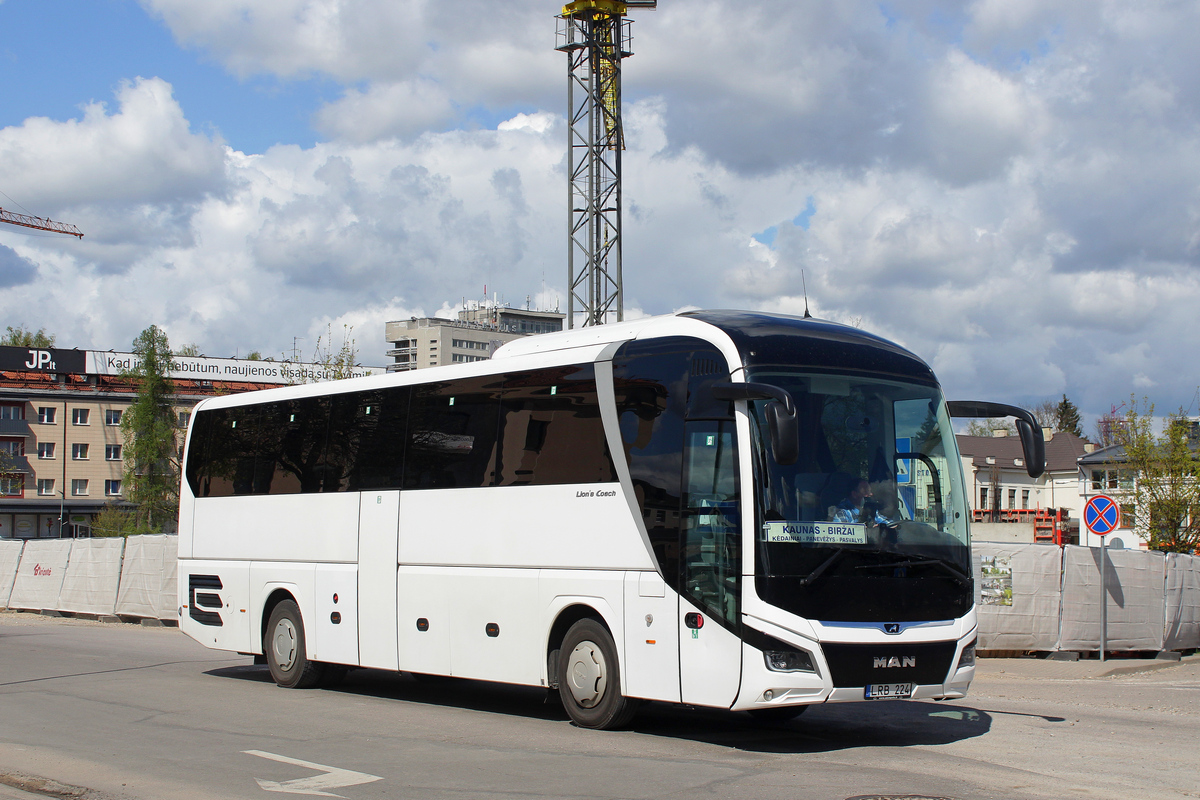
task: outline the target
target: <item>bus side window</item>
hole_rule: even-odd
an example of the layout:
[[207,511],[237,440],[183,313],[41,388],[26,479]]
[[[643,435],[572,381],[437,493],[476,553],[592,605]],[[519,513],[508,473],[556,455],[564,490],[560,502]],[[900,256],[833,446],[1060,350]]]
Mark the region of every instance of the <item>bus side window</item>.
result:
[[405,459],[403,489],[480,487],[494,485],[502,376],[491,375],[422,385],[415,388],[411,401]]
[[587,363],[506,375],[502,402],[497,470],[497,485],[538,485],[607,482],[616,480],[612,459],[608,449],[599,410],[593,365]]
[[272,462],[272,472],[266,492],[274,494],[312,493],[320,490],[320,481],[323,468],[328,427],[330,397],[309,397],[269,404],[263,407],[262,426],[258,457],[263,460]]
[[410,390],[408,386],[382,389],[338,395],[334,402],[329,430],[329,442],[324,466],[323,491],[356,491],[400,488],[402,484],[405,447],[407,436]]

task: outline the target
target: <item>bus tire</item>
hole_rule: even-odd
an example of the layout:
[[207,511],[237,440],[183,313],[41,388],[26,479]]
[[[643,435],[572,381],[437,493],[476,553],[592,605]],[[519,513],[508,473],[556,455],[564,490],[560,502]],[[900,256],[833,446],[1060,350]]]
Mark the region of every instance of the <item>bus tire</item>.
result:
[[274,608],[270,616],[263,645],[272,678],[280,687],[304,689],[319,685],[323,676],[323,664],[307,659],[303,623],[297,604],[291,599],[279,602]]
[[605,627],[594,619],[584,618],[573,624],[564,637],[560,651],[558,689],[564,708],[571,719],[579,727],[608,730],[621,727],[630,721],[637,709],[637,701],[622,694],[621,674],[616,649],[611,636]]

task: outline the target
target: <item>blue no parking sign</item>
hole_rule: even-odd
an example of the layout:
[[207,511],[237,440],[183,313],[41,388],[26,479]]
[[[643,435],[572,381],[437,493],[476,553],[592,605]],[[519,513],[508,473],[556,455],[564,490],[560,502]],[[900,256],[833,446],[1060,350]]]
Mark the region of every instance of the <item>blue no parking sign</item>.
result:
[[1116,530],[1120,525],[1120,509],[1116,502],[1110,497],[1106,495],[1095,495],[1087,501],[1083,514],[1084,521],[1088,529],[1095,535],[1104,536]]

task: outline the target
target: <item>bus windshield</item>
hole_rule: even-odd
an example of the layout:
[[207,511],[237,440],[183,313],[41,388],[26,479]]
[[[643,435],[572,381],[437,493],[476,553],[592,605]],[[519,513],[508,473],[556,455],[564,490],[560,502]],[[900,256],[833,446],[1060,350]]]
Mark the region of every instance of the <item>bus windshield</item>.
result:
[[754,403],[758,534],[756,538],[756,576],[760,594],[768,601],[813,619],[949,619],[960,615],[969,606],[971,591],[969,538],[961,466],[944,401],[937,386],[868,377],[759,368],[748,375],[748,380],[777,385],[792,393],[798,414],[799,456],[794,464],[780,465],[770,455],[763,403]]

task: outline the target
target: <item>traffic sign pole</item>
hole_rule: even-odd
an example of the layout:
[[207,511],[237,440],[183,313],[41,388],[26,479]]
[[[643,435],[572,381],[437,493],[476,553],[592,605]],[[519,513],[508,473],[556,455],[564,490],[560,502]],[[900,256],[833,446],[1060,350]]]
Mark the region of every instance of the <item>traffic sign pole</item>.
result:
[[1107,537],[1102,537],[1101,546],[1101,557],[1100,562],[1101,578],[1100,583],[1101,591],[1100,660],[1102,662],[1106,661],[1107,639],[1107,541]]
[[1119,506],[1113,498],[1103,494],[1091,497],[1085,505],[1083,515],[1086,526],[1092,533],[1101,537],[1100,580],[1101,593],[1100,616],[1100,658],[1102,662],[1106,660],[1107,640],[1107,534],[1111,533],[1119,527],[1121,518]]

